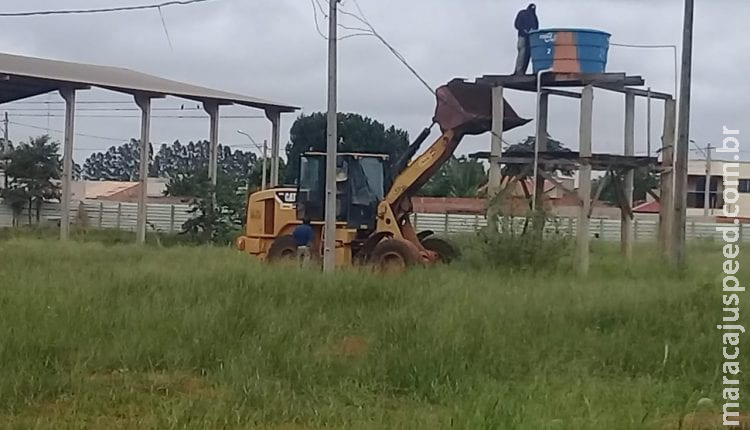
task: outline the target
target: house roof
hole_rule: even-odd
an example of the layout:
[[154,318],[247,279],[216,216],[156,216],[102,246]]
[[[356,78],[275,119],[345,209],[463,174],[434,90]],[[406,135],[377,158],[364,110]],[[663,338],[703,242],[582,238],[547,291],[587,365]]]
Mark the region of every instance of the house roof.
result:
[[653,200],[655,201],[646,202],[637,206],[633,208],[633,212],[638,213],[660,213],[660,205],[659,201]]
[[83,89],[93,86],[130,94],[144,94],[158,97],[165,96],[174,96],[204,102],[212,102],[222,104],[237,104],[277,112],[292,112],[299,109],[294,106],[253,97],[194,85],[155,76],[124,68],[68,62],[0,53],[0,103],[8,102],[38,95],[68,87]]

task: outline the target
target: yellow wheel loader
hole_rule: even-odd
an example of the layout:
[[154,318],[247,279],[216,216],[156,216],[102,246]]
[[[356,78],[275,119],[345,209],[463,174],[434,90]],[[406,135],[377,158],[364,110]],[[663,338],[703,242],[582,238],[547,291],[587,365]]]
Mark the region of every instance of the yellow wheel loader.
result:
[[[399,160],[389,160],[387,154],[339,153],[337,159],[337,219],[335,235],[336,264],[340,267],[356,264],[372,264],[384,270],[401,270],[412,265],[448,262],[456,255],[456,250],[446,241],[433,237],[431,231],[417,232],[411,223],[412,198],[451,157],[464,136],[481,134],[490,131],[492,122],[492,100],[490,87],[454,80],[436,90],[437,106],[433,123],[439,125],[442,135],[420,155],[413,159],[428,136],[432,127],[425,129]],[[315,231],[312,253],[314,260],[320,260],[322,255],[325,196],[325,153],[309,152],[301,155],[298,184],[294,187],[282,187],[253,193],[249,198],[245,234],[237,239],[237,248],[268,262],[296,258],[296,244],[291,234],[302,219],[310,219]],[[509,130],[530,122],[522,118],[505,102],[503,128]]]

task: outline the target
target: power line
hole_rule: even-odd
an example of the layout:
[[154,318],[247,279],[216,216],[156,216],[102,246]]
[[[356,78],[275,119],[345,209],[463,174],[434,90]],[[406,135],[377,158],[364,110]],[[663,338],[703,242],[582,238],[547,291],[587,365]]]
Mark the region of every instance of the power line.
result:
[[[64,132],[61,130],[55,129],[51,129],[44,127],[37,126],[29,124],[21,123],[14,121],[9,121],[9,124],[15,125],[32,129],[47,131],[63,134]],[[110,137],[93,135],[89,134],[81,133],[76,133],[74,134],[80,137],[86,137],[104,140],[121,142],[129,142],[131,139],[125,139]]]
[[39,16],[62,15],[85,14],[107,13],[156,9],[173,6],[181,6],[207,2],[215,0],[174,0],[156,4],[129,6],[114,7],[106,8],[84,9],[54,10],[34,11],[20,12],[0,13],[0,17],[24,17]]

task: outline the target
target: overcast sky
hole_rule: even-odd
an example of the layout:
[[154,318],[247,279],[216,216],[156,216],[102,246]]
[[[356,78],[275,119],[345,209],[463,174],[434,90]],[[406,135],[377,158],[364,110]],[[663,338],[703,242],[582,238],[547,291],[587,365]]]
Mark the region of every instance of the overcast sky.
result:
[[[173,46],[171,50],[157,11],[70,16],[0,18],[0,37],[4,52],[71,61],[125,67],[169,78],[301,106],[305,113],[326,110],[326,42],[316,31],[312,3],[307,0],[215,0],[208,3],[162,9]],[[516,33],[512,26],[516,12],[528,2],[504,0],[358,0],[371,22],[411,63],[433,87],[457,77],[473,78],[486,74],[511,73],[515,58]],[[744,130],[750,110],[750,84],[742,75],[750,62],[750,43],[745,29],[750,18],[750,0],[697,0],[696,10],[691,138],[703,145],[708,142],[719,143],[723,126]],[[357,37],[340,42],[339,73],[339,111],[357,112],[404,129],[414,136],[431,121],[435,103],[433,97],[375,38]],[[537,0],[541,27],[587,27],[610,31],[614,43],[653,44],[681,44],[682,0]],[[608,70],[642,75],[654,90],[673,93],[675,73],[671,49],[634,49],[611,47]],[[76,160],[82,162],[92,149],[102,149],[139,134],[138,118],[103,119],[82,117],[88,115],[138,115],[133,111],[80,111],[75,132],[109,138],[76,136]],[[596,91],[594,151],[622,153],[624,97]],[[0,107],[10,113],[11,124],[10,135],[15,142],[46,131],[28,127],[48,128],[60,140],[62,105],[52,105],[11,103]],[[208,138],[208,119],[156,119],[152,123],[152,139],[155,144]],[[576,100],[553,98],[550,109],[550,133],[573,149],[578,148],[578,106]],[[2,12],[146,4],[152,0],[2,0]],[[247,145],[246,139],[235,132],[239,128],[249,131],[259,142],[270,137],[270,123],[263,119],[226,119],[221,122],[220,142],[234,146]],[[523,117],[534,117],[534,94],[511,92],[505,97]],[[637,153],[646,153],[645,101],[637,102]],[[129,100],[126,95],[96,90],[79,93],[79,100]],[[458,153],[489,149],[488,135],[465,140]],[[653,144],[660,140],[663,105],[654,103]],[[195,102],[169,99],[156,101],[155,107],[195,107]],[[507,134],[506,141],[516,142],[533,133],[533,124]],[[263,113],[247,108],[225,108],[223,115],[258,115]],[[284,115],[282,143],[288,141],[288,131],[296,115]],[[57,94],[26,100],[61,101]],[[344,10],[354,10],[353,0],[343,0]],[[79,108],[111,107],[115,105],[83,105]],[[321,28],[325,31],[327,24],[319,14]],[[176,112],[160,111],[154,115],[172,115]],[[356,24],[342,15],[344,24]],[[136,105],[116,105],[120,108],[132,108]]]

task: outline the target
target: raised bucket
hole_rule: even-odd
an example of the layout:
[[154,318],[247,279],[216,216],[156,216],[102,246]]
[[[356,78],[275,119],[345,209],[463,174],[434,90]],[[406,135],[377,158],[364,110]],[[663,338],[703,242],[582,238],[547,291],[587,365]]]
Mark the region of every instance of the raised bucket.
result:
[[551,69],[559,73],[604,73],[606,69],[610,34],[602,31],[589,29],[541,29],[530,33],[531,56],[534,73],[547,69]]

